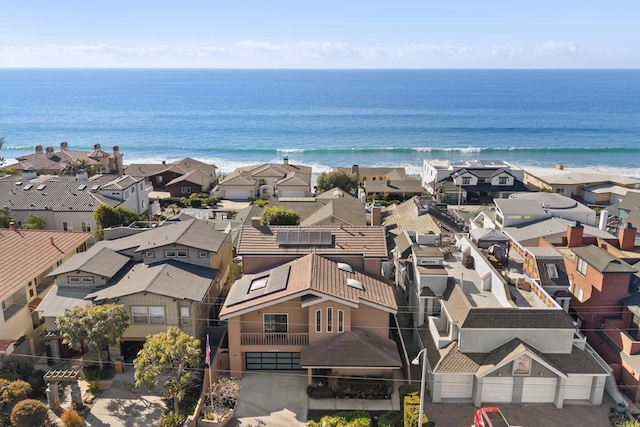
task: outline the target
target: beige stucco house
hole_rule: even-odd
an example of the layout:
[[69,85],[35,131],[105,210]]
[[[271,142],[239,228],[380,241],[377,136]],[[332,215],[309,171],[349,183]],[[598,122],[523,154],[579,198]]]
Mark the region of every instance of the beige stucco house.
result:
[[230,368],[233,376],[241,376],[245,371],[264,370],[287,370],[306,369],[309,383],[316,369],[331,370],[333,375],[353,375],[357,376],[388,375],[402,365],[395,342],[389,339],[390,316],[396,314],[397,308],[392,287],[382,279],[366,273],[348,264],[333,261],[312,252],[294,260],[257,274],[246,274],[234,283],[219,317],[228,322]]

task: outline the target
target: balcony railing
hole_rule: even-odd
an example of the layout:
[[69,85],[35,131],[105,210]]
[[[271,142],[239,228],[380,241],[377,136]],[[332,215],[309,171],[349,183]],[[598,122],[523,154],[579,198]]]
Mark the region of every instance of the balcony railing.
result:
[[309,333],[241,333],[241,345],[252,346],[307,346],[309,342]]
[[3,311],[5,321],[7,321],[27,305],[27,301],[26,297],[21,297],[9,305],[8,303],[6,307]]

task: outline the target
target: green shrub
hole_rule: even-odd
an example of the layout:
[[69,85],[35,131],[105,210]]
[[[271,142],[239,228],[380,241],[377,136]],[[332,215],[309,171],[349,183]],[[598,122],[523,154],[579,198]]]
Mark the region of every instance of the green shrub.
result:
[[32,394],[32,389],[31,385],[27,382],[23,380],[16,380],[9,383],[6,387],[2,394],[3,400],[11,402],[16,402],[25,399]]
[[378,427],[403,427],[403,419],[401,411],[389,411],[381,416],[378,422]]
[[407,395],[418,393],[418,389],[415,385],[411,384],[407,384],[403,385],[398,388],[399,398],[399,407],[402,412],[403,409],[404,401],[404,397]]
[[183,426],[186,420],[186,416],[181,414],[167,413],[162,415],[160,422],[160,427],[179,427]]
[[[415,392],[404,397],[403,415],[404,423],[404,427],[418,427],[420,399],[419,395]],[[427,416],[423,412],[422,420],[422,424],[426,423],[428,420]]]
[[220,197],[215,197],[211,196],[213,197],[206,197],[203,199],[203,203],[208,206],[215,206],[220,203],[221,199]]
[[31,427],[44,425],[48,418],[48,409],[46,405],[38,400],[27,399],[21,401],[16,404],[11,413],[11,421],[15,427]]
[[84,420],[82,416],[80,416],[76,410],[69,410],[65,409],[60,418],[61,418],[65,427],[84,427]]
[[344,412],[340,412],[333,415],[328,415],[321,418],[319,422],[309,421],[309,427],[372,427],[372,422],[369,413],[365,411],[346,411]]
[[[2,367],[0,373],[13,373],[17,374],[18,378],[16,379],[21,379],[25,380],[29,378],[34,372],[34,368],[33,364],[28,360],[23,358],[19,358],[19,356],[9,356],[3,360]],[[0,375],[3,378],[11,379],[4,375]]]
[[334,398],[335,396],[333,392],[328,385],[318,386],[311,386],[311,385],[307,387],[307,393],[310,398],[321,399],[330,398]]
[[268,200],[262,199],[256,199],[252,204],[257,206],[260,207],[264,207],[268,205]]
[[112,367],[106,367],[101,369],[96,365],[91,365],[82,369],[85,375],[86,380],[90,382],[95,381],[109,380],[114,378],[115,374],[115,369]]
[[200,208],[202,205],[202,201],[201,199],[193,198],[191,199],[189,199],[189,205],[193,208]]
[[89,384],[88,390],[89,390],[91,394],[95,395],[98,392],[99,388],[99,381],[90,381]]

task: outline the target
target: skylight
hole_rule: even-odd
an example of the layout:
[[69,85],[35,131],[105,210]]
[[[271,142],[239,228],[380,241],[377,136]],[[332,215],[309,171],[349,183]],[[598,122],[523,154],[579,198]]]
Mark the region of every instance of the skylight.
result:
[[349,264],[340,262],[337,265],[340,270],[353,273],[353,269]]
[[360,290],[364,290],[364,288],[362,282],[359,281],[354,279],[348,278],[347,279],[347,285],[350,287]]
[[547,264],[547,268],[549,276],[551,279],[555,279],[559,278],[558,272],[557,270],[557,266],[553,264]]
[[257,279],[252,281],[250,286],[249,291],[254,291],[266,287],[267,283],[267,278],[262,278],[264,279]]

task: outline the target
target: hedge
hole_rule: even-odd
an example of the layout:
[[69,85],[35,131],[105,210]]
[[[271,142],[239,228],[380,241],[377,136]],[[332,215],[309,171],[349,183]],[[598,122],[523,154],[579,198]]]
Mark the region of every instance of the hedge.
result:
[[321,418],[319,422],[309,421],[309,427],[372,427],[372,421],[368,412],[364,411],[346,411],[344,412],[339,412],[333,415],[328,415]]
[[[405,396],[404,401],[403,411],[404,427],[418,427],[419,412],[420,402],[420,397],[417,393],[413,393]],[[428,417],[423,412],[422,421],[423,426],[428,421]]]
[[378,424],[379,427],[403,427],[403,417],[401,411],[389,411],[381,416],[379,419]]

